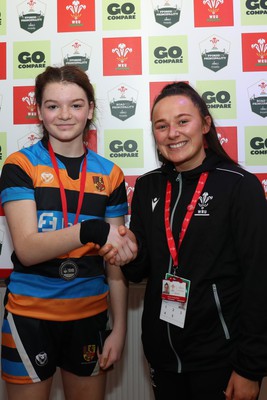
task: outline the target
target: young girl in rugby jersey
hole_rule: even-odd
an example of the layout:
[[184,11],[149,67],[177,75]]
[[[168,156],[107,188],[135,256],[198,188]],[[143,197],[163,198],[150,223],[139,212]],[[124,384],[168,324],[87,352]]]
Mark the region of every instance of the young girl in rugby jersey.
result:
[[[105,392],[106,369],[119,359],[124,345],[126,328],[127,285],[119,269],[111,265],[104,266],[103,258],[98,255],[98,248],[108,242],[117,250],[121,265],[135,258],[137,249],[134,235],[119,236],[117,226],[124,223],[124,216],[127,212],[127,201],[123,174],[118,166],[85,147],[84,138],[93,120],[95,105],[94,91],[86,73],[74,66],[64,66],[59,68],[49,67],[36,78],[36,98],[38,115],[43,127],[43,139],[29,148],[25,148],[10,155],[5,162],[1,177],[1,198],[14,247],[12,258],[14,268],[8,280],[5,301],[5,313],[2,332],[2,377],[6,382],[9,400],[48,399],[56,367],[60,368],[65,395],[68,400],[78,399],[102,400]],[[99,353],[99,334],[108,328],[108,298],[111,306],[113,329],[105,342],[102,354]]]

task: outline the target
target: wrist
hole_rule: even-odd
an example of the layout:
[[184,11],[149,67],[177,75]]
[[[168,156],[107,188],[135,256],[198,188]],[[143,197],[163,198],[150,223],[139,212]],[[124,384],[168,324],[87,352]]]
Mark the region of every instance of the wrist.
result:
[[107,239],[110,229],[110,224],[103,220],[95,219],[89,219],[91,220],[86,220],[81,222],[80,227],[80,240],[82,244],[85,244],[89,242],[92,242],[101,246],[102,246],[106,243]]

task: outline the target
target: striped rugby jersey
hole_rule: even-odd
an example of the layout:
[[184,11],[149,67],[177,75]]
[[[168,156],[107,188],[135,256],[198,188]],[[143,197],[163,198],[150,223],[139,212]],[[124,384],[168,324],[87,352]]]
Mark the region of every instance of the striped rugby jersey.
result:
[[[107,309],[108,286],[106,282],[103,259],[94,253],[92,244],[89,243],[59,258],[28,267],[24,267],[13,251],[12,258],[14,269],[9,278],[7,289],[8,294],[6,307],[11,313],[37,318],[60,321],[73,320],[95,315]],[[46,142],[42,140],[32,146],[11,154],[6,160],[1,174],[1,199],[3,206],[6,202],[26,199],[35,200],[37,209],[38,232],[47,232],[64,228],[61,199],[58,180],[51,161]],[[126,215],[128,211],[124,177],[123,173],[117,165],[88,149],[85,193],[78,222],[87,219],[100,219],[111,218]],[[73,223],[75,217],[80,187],[80,179],[73,179],[68,176],[65,165],[57,158],[61,182],[64,186],[67,200],[69,225]],[[72,280],[63,280],[59,274],[59,267],[67,256],[79,266],[79,274]]]

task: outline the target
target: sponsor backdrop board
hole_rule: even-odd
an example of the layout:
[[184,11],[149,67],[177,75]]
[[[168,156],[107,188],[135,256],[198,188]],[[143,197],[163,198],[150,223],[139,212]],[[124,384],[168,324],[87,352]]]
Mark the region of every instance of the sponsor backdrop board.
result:
[[[164,85],[175,80],[189,82],[201,93],[214,116],[220,141],[230,155],[259,178],[267,196],[267,34],[266,26],[267,6],[266,0],[117,0],[113,2],[105,0],[33,0],[1,0],[0,5],[0,171],[7,155],[26,146],[30,146],[40,139],[34,89],[34,78],[49,65],[58,66],[69,64],[79,65],[89,76],[95,88],[97,101],[97,112],[95,126],[88,138],[88,145],[104,156],[116,162],[125,172],[128,198],[130,207],[136,177],[158,166],[149,117],[152,101]],[[10,257],[12,246],[3,211],[0,205],[0,277],[8,276],[12,267]]]

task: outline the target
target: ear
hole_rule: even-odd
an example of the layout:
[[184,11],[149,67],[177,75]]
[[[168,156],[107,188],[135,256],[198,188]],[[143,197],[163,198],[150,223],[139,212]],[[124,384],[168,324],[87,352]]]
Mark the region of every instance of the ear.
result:
[[40,109],[39,105],[37,105],[37,111],[38,117],[40,121],[44,121],[43,120]]
[[206,116],[205,119],[205,121],[203,125],[203,129],[202,132],[204,135],[208,133],[210,129],[211,123],[211,118],[210,116]]
[[94,103],[92,100],[89,105],[88,119],[91,120],[92,120],[94,112],[94,107],[95,109],[94,104]]

